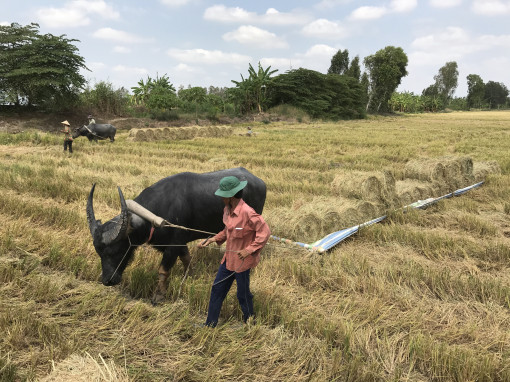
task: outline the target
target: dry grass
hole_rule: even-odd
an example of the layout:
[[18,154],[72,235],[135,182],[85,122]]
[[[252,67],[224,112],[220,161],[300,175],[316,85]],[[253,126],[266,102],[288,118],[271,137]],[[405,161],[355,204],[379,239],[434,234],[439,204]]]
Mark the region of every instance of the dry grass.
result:
[[[285,123],[253,124],[257,139],[237,135],[229,145],[215,128],[182,128],[138,129],[139,140],[121,132],[114,143],[76,140],[72,158],[62,152],[60,137],[35,131],[0,135],[0,333],[0,381],[48,380],[164,381],[510,381],[510,227],[508,220],[510,205],[509,112],[477,112],[411,116],[380,117],[367,120],[293,125]],[[108,289],[97,282],[101,265],[92,245],[85,215],[86,198],[93,182],[97,182],[95,202],[96,218],[106,221],[119,213],[118,184],[129,199],[162,177],[184,171],[204,172],[242,165],[266,181],[269,192],[264,215],[276,235],[311,243],[326,234],[389,212],[386,222],[369,227],[323,256],[271,241],[251,278],[258,318],[256,325],[241,327],[235,291],[231,291],[222,310],[220,327],[215,330],[194,327],[205,320],[210,288],[222,252],[214,249],[198,250],[191,245],[195,273],[182,284],[182,264],[171,271],[167,302],[154,308],[149,302],[156,280],[160,255],[150,248],[140,248],[118,287]],[[445,200],[427,209],[405,213],[393,210],[418,199],[435,196],[486,178],[485,185],[460,197]]]

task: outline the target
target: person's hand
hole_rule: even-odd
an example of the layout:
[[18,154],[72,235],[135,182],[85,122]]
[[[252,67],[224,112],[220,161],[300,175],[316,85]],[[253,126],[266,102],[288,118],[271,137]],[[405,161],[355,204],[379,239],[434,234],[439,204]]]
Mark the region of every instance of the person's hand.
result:
[[250,255],[250,253],[245,249],[241,250],[238,254],[238,257],[241,259],[243,259]]
[[210,238],[206,239],[206,240],[202,242],[197,245],[198,248],[203,248],[207,246],[212,242],[213,242],[212,238]]

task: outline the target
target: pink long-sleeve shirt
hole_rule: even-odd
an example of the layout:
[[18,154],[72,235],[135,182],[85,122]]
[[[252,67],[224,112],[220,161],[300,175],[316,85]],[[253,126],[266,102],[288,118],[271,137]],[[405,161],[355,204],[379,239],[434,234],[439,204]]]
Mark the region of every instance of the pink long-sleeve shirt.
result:
[[[241,199],[235,209],[231,211],[229,206],[224,207],[223,221],[225,225],[225,229],[212,238],[219,245],[223,244],[226,240],[226,251],[220,263],[226,262],[226,267],[229,271],[242,272],[254,267],[260,262],[260,252],[269,239],[271,233],[267,224],[264,220],[261,215],[257,214],[252,208]],[[243,260],[238,257],[238,253],[245,248],[250,254]]]

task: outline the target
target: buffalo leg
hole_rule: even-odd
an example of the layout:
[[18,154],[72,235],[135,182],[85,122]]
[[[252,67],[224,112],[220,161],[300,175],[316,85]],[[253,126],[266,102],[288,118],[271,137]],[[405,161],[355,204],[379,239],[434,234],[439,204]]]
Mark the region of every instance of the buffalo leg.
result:
[[159,303],[163,301],[166,295],[166,293],[168,286],[168,281],[169,271],[165,270],[165,269],[161,264],[158,270],[158,284],[156,289],[152,298],[152,302],[154,305]]
[[164,253],[162,261],[158,270],[158,284],[156,289],[152,298],[152,303],[157,304],[163,301],[166,295],[167,290],[168,286],[168,277],[171,269],[175,263],[179,253],[176,253],[175,248],[167,248]]
[[187,247],[184,247],[183,251],[182,252],[179,256],[179,257],[183,264],[185,274],[190,274],[192,270],[190,266],[191,260],[191,256]]

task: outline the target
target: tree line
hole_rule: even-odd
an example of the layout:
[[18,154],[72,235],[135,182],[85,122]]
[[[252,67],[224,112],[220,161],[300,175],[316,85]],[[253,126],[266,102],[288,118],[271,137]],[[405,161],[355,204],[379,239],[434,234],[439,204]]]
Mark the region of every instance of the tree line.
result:
[[468,94],[466,98],[453,98],[458,82],[457,62],[447,62],[434,77],[434,82],[419,95],[407,92],[399,93],[395,91],[407,73],[408,57],[401,47],[388,46],[363,59],[364,69],[363,73],[359,56],[350,59],[348,49],[340,50],[332,57],[330,66],[326,74],[304,68],[295,69],[280,73],[270,67],[248,65],[248,75],[232,81],[233,87],[181,87],[176,90],[167,74],[141,79],[129,92],[126,88],[115,89],[111,83],[102,80],[91,87],[80,73],[80,69],[88,70],[74,43],[79,40],[39,32],[39,25],[34,23],[24,26],[14,23],[8,26],[0,26],[0,105],[30,106],[49,111],[80,109],[111,115],[126,115],[147,116],[163,120],[176,119],[183,113],[199,118],[217,119],[221,115],[240,115],[263,111],[283,105],[289,105],[306,112],[311,118],[334,119],[364,118],[368,113],[441,111],[445,109],[498,108],[509,106],[508,90],[504,84],[491,81],[484,83],[480,76],[471,73],[468,77]]
[[509,91],[504,83],[492,81],[485,83],[479,75],[475,74],[470,74],[466,77],[468,89],[468,93],[466,97],[454,97],[454,93],[458,85],[458,78],[459,74],[457,62],[448,62],[438,70],[438,73],[434,78],[434,83],[423,90],[421,95],[416,95],[411,92],[394,92],[389,102],[390,107],[392,111],[413,113],[420,112],[438,112],[446,109],[459,110],[482,109],[498,109],[510,107]]

